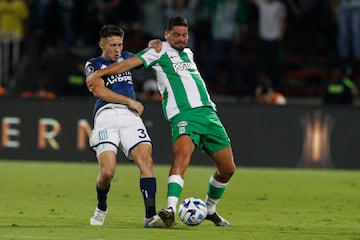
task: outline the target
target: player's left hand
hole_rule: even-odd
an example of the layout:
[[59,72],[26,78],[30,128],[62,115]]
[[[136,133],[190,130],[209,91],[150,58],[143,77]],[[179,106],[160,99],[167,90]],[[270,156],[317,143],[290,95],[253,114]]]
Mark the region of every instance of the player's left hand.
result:
[[148,44],[149,49],[150,48],[154,48],[157,53],[161,52],[162,46],[162,41],[159,39],[152,39],[154,40],[150,40]]
[[141,102],[140,102],[136,100],[131,100],[128,104],[129,109],[131,109],[135,111],[139,116],[141,116],[144,110],[144,107]]

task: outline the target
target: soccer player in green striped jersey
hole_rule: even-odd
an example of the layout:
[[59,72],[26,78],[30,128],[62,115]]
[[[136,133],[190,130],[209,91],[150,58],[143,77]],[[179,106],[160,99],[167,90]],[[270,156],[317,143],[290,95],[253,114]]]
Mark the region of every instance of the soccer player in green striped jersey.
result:
[[208,184],[208,189],[205,199],[208,212],[206,219],[211,221],[217,226],[230,226],[230,223],[219,215],[216,210],[216,205],[222,197],[228,183],[236,169],[229,137],[216,112],[216,107],[207,90],[206,85],[199,72],[195,63],[192,51],[187,47],[188,39],[188,25],[185,19],[179,17],[169,18],[165,34],[166,41],[149,41],[149,47],[141,51],[134,56],[124,61],[113,64],[106,68],[98,70],[93,74],[87,77],[86,81],[89,91],[99,83],[101,76],[121,73],[142,65],[155,70],[159,89],[162,95],[162,105],[164,117],[171,123],[173,147],[172,145],[173,157],[168,179],[167,208],[160,210],[159,215],[167,226],[170,227],[176,224],[175,217],[177,206],[184,184],[184,174],[190,163],[191,157],[196,147],[199,147],[210,156],[217,168],[210,178]]

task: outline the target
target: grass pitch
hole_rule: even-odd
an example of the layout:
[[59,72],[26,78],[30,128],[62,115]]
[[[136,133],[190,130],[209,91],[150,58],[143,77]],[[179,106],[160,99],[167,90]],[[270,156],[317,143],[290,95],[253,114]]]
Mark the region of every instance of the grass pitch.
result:
[[[143,229],[144,208],[138,182],[138,171],[135,165],[119,163],[109,196],[109,212],[104,226],[89,226],[89,219],[96,205],[95,180],[98,170],[96,163],[59,163],[15,161],[0,161],[0,180],[1,184],[0,203],[0,239],[9,240],[36,239],[67,240],[142,239],[146,240],[155,239],[224,239],[272,239],[333,239],[360,240],[360,171],[326,170],[238,168],[218,207],[219,212],[231,222],[232,226],[228,228],[219,228],[206,221],[199,226],[191,227],[180,223],[172,229]],[[187,172],[182,198],[193,196],[203,198],[207,189],[207,181],[214,169],[209,167],[190,166]],[[166,183],[169,166],[156,165],[155,170],[158,182],[157,209],[164,207],[166,202]]]

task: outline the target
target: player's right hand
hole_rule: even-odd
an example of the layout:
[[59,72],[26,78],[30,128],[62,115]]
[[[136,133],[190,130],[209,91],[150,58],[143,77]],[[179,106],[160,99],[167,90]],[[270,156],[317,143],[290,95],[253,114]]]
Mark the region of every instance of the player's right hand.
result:
[[157,53],[161,52],[162,46],[162,41],[159,39],[152,39],[154,40],[150,40],[148,44],[149,49],[150,48],[154,48]]

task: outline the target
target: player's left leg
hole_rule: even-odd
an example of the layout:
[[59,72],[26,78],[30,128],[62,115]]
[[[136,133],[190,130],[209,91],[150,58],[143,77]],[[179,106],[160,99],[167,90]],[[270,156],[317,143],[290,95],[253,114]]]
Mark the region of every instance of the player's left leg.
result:
[[216,210],[216,206],[223,194],[229,181],[234,173],[236,168],[233,157],[231,146],[220,150],[214,153],[211,157],[215,164],[217,168],[214,174],[210,177],[209,181],[208,190],[205,201],[207,206],[208,212],[206,219],[212,221],[215,225],[220,226],[230,226],[230,223],[219,215]]
[[134,161],[138,167],[140,172],[140,188],[143,197],[145,209],[145,214],[144,227],[148,228],[155,227],[165,227],[164,223],[156,213],[156,179],[154,175],[152,153],[152,146],[147,143],[141,143],[131,150],[131,157]]
[[202,137],[201,140],[202,149],[210,156],[217,168],[214,174],[210,177],[208,185],[208,191],[205,200],[207,206],[208,212],[206,219],[211,221],[218,226],[230,226],[229,222],[222,218],[216,211],[216,206],[223,194],[230,179],[234,173],[236,168],[233,156],[230,140],[226,131],[220,120],[215,112],[210,112],[206,117],[212,120],[208,122],[207,129],[208,129],[207,134]]

